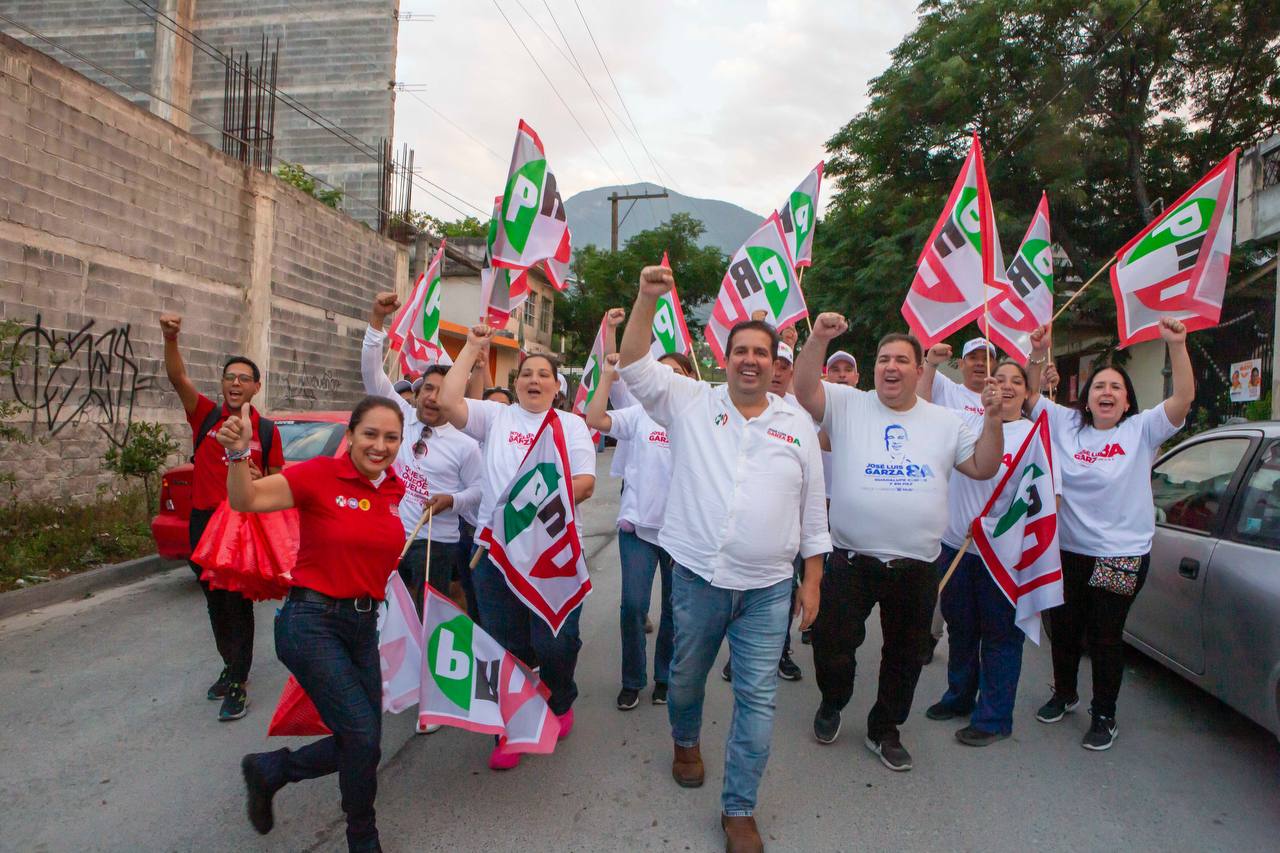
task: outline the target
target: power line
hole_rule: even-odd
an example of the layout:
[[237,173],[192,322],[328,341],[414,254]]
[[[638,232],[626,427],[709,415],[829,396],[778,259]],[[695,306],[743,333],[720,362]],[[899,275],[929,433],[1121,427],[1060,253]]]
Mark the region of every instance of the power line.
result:
[[396,89],[403,92],[418,101],[438,116],[450,126],[479,146],[501,162],[505,163],[509,162],[509,158],[504,157],[480,140],[421,97],[414,90],[402,87],[409,84],[397,83]]

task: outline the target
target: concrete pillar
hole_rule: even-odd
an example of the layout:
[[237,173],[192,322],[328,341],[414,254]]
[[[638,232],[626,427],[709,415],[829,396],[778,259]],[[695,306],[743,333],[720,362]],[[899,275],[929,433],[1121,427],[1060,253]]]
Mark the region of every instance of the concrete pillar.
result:
[[[151,99],[150,111],[183,130],[190,130],[190,117],[186,111],[191,107],[193,52],[190,31],[194,29],[196,0],[158,0],[155,6],[161,15],[157,16],[151,80],[151,91],[159,97]],[[165,15],[173,21],[165,20]]]
[[274,178],[250,167],[246,167],[254,202],[251,222],[252,234],[250,265],[250,278],[246,291],[246,306],[242,331],[241,347],[244,354],[256,362],[264,373],[262,388],[255,399],[255,405],[261,411],[269,411],[273,377],[271,365],[271,310],[275,212]]

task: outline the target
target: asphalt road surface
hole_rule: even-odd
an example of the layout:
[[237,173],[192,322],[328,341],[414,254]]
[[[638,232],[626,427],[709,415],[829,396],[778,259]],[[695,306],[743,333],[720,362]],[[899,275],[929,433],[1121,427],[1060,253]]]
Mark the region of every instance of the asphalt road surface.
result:
[[[930,850],[1193,850],[1270,851],[1280,849],[1280,750],[1270,733],[1132,651],[1119,706],[1120,736],[1110,752],[1092,753],[1078,746],[1089,719],[1082,709],[1053,727],[1036,723],[1033,710],[1047,697],[1048,651],[1027,643],[1013,737],[981,750],[962,746],[952,736],[964,722],[932,723],[922,713],[945,689],[945,648],[925,671],[903,737],[915,760],[914,771],[892,774],[863,747],[864,719],[874,694],[880,634],[873,620],[841,738],[829,747],[813,741],[810,722],[818,702],[809,648],[796,643],[804,680],[780,683],[773,747],[757,814],[767,845],[775,851]],[[276,797],[276,829],[262,838],[247,823],[238,764],[242,754],[280,745],[265,738],[266,725],[287,674],[272,652],[270,602],[260,606],[249,716],[223,724],[203,692],[219,670],[201,594],[185,567],[122,589],[0,621],[0,851],[339,851],[345,848],[336,776],[289,786]],[[714,674],[708,688],[703,744],[709,783],[699,790],[682,790],[670,779],[671,744],[665,709],[648,703],[623,714],[612,705],[619,686],[618,563],[613,527],[619,484],[605,476],[583,509],[594,591],[584,605],[576,729],[553,755],[529,757],[514,771],[496,775],[485,766],[492,739],[455,729],[415,737],[410,713],[386,718],[378,800],[379,825],[388,851],[706,851],[724,849],[718,819],[723,743],[731,713],[730,688]]]

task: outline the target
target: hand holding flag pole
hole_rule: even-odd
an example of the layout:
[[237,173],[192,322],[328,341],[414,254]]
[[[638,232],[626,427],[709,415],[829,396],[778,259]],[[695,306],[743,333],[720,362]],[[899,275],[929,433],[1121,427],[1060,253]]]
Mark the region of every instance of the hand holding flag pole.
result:
[[[430,529],[429,522],[432,517],[434,507],[429,505],[424,511],[412,532],[408,536],[397,563],[402,560],[415,540],[419,532],[424,524],[428,524],[428,535],[430,538]],[[428,543],[428,550],[430,546]]]

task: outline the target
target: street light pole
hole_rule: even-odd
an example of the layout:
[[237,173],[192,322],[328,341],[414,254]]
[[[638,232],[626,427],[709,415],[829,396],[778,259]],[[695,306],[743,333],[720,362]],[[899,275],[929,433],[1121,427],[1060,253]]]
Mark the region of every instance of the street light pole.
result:
[[611,204],[611,252],[618,252],[620,224],[618,214],[618,201],[634,201],[650,199],[668,198],[669,194],[665,191],[659,193],[621,194],[614,192],[608,197]]

